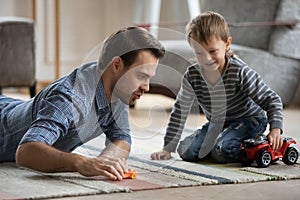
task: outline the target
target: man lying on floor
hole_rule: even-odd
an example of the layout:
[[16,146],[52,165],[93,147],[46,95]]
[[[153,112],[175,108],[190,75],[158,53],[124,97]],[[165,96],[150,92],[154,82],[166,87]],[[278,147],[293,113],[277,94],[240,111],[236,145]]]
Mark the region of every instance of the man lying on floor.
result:
[[[108,36],[103,45],[98,62],[87,63],[66,76],[54,82],[44,89],[35,97],[27,101],[14,99],[0,95],[0,162],[15,162],[21,166],[44,172],[78,172],[85,176],[93,176],[102,175],[114,180],[121,180],[127,170],[126,163],[130,150],[131,141],[128,117],[128,104],[132,105],[145,92],[149,91],[149,79],[155,74],[159,59],[164,56],[164,48],[147,30],[136,27],[126,27]],[[101,134],[106,133],[106,147],[97,158],[86,157],[71,152],[77,147]]]

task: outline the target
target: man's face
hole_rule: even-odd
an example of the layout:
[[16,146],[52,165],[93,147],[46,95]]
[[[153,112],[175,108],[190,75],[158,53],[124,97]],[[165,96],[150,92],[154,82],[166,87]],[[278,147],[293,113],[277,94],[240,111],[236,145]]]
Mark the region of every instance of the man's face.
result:
[[157,67],[158,63],[158,59],[153,56],[149,51],[141,51],[138,55],[135,62],[130,66],[124,68],[124,72],[120,78],[117,82],[113,91],[113,96],[119,98],[125,103],[130,105],[134,105],[135,101],[139,99],[144,93],[149,91],[149,84],[150,80],[155,74]]

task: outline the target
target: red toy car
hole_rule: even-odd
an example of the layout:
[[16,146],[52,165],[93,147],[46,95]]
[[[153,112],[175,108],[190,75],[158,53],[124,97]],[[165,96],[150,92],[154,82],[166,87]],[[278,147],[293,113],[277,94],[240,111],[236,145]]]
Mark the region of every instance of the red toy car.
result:
[[273,151],[265,135],[260,135],[255,139],[249,139],[245,140],[243,144],[241,146],[241,159],[244,166],[250,166],[254,160],[255,161],[256,161],[257,166],[260,167],[267,167],[273,162],[275,162],[280,159],[286,164],[289,165],[295,164],[298,158],[298,152],[296,148],[292,147],[289,146],[292,144],[296,144],[295,140],[289,137],[287,137],[283,138],[283,145],[280,150],[274,151]]

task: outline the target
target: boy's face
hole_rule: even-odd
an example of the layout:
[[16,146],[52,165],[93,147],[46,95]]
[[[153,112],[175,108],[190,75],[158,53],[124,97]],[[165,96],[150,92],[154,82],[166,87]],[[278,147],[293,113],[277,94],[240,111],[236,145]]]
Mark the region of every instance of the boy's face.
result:
[[220,74],[221,72],[222,74],[225,67],[225,62],[226,62],[225,58],[226,52],[229,48],[231,43],[231,37],[228,38],[227,42],[224,42],[221,38],[213,36],[207,41],[207,44],[192,36],[190,43],[194,51],[194,53],[200,66],[207,72],[211,72],[219,70]]
[[138,55],[135,62],[130,66],[124,69],[122,75],[117,82],[114,89],[113,95],[121,100],[125,103],[130,105],[134,105],[135,101],[139,99],[144,93],[149,91],[149,85],[150,79],[155,75],[158,63],[158,59],[153,56],[149,51],[141,51]]

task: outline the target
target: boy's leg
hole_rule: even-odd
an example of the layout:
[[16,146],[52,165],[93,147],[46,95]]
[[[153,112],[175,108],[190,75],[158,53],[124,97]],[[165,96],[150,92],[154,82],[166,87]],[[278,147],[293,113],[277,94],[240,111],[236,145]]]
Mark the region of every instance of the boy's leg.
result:
[[200,148],[201,148],[208,129],[209,123],[204,124],[201,129],[197,129],[192,135],[188,136],[182,141],[179,144],[177,151],[179,155],[183,160],[193,162],[198,161],[200,160],[198,156]]
[[215,145],[211,152],[213,159],[221,163],[239,162],[240,158],[240,146],[242,142],[246,139],[252,138],[256,137],[256,135],[265,131],[267,124],[267,120],[264,116],[260,118],[251,118],[241,119],[237,120],[232,123],[226,128],[224,130],[220,135],[217,140]]

